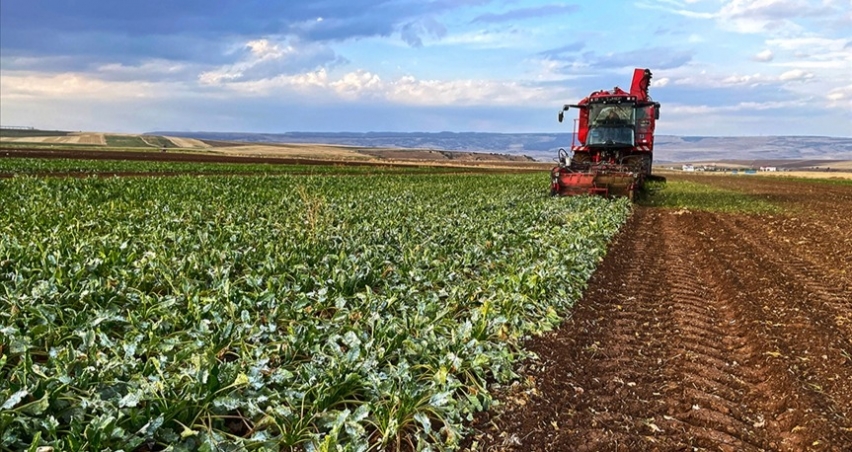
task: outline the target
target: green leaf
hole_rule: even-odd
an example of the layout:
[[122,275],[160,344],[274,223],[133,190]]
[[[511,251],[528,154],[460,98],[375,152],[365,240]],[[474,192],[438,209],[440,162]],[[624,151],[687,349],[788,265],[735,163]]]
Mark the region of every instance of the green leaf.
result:
[[29,394],[28,390],[23,389],[14,393],[5,401],[0,409],[6,410],[10,410],[16,406],[23,398]]

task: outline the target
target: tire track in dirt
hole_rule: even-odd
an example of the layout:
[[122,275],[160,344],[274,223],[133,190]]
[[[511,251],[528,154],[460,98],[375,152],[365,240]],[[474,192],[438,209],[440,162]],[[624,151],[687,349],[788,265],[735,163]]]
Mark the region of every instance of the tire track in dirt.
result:
[[[605,324],[611,335],[603,341],[591,336],[582,351],[584,356],[592,359],[596,365],[596,376],[580,380],[572,389],[580,402],[577,409],[592,413],[591,429],[581,434],[577,445],[579,450],[593,450],[595,445],[610,442],[626,444],[633,440],[628,434],[635,420],[625,418],[623,412],[653,410],[658,401],[651,399],[643,399],[637,396],[638,384],[644,380],[648,387],[659,387],[663,381],[647,381],[645,369],[655,369],[657,376],[666,359],[660,349],[653,347],[646,329],[669,330],[672,326],[671,319],[664,314],[670,309],[670,300],[656,299],[642,295],[659,293],[662,289],[662,273],[665,256],[654,253],[654,244],[652,240],[630,240],[623,244],[630,248],[618,257],[621,265],[631,262],[638,256],[650,256],[646,266],[624,266],[624,279],[603,285],[596,293],[606,300],[614,297],[619,302],[609,305],[599,304],[591,308],[600,316],[588,331],[595,332]],[[635,294],[619,296],[624,287],[635,288]],[[636,222],[653,221],[642,213],[637,215]]]
[[[715,243],[695,226],[705,222],[704,214],[679,212],[663,216],[664,223],[660,229],[674,238],[665,249],[667,268],[666,276],[671,297],[676,328],[668,333],[678,344],[670,351],[675,353],[665,371],[669,387],[665,397],[669,402],[668,415],[663,415],[662,430],[681,431],[687,440],[675,440],[673,446],[680,441],[686,446],[735,451],[766,449],[777,432],[766,430],[763,412],[765,401],[750,397],[755,388],[773,379],[771,369],[751,366],[756,359],[755,339],[741,321],[743,317],[730,294],[726,293],[708,256],[713,254]],[[772,387],[773,392],[784,388]]]
[[794,257],[797,265],[803,261],[807,261],[809,266],[818,267],[822,273],[818,279],[828,282],[836,282],[844,293],[852,293],[852,237],[844,237],[844,228],[849,229],[847,224],[852,215],[852,210],[844,219],[828,220],[824,219],[814,220],[808,218],[782,217],[774,220],[765,225],[761,224],[750,226],[749,232],[757,238],[762,238],[762,242],[771,249],[779,250],[783,249],[783,253]]
[[804,253],[789,241],[779,243],[767,236],[764,229],[756,219],[748,217],[725,218],[726,226],[734,231],[754,248],[765,250],[765,256],[770,259],[767,265],[772,265],[776,271],[785,274],[791,282],[801,285],[800,291],[806,293],[806,298],[814,300],[832,312],[838,317],[843,317],[846,321],[834,322],[843,332],[842,337],[852,338],[852,318],[848,318],[852,310],[852,282],[849,274],[852,269],[852,258],[838,262],[833,260],[829,253],[813,254]]
[[[589,290],[560,329],[528,344],[541,358],[520,371],[528,376],[525,384],[516,384],[498,396],[506,405],[479,416],[474,424],[477,430],[465,446],[469,450],[485,451],[698,450],[747,451],[852,450],[852,432],[844,405],[852,392],[841,379],[852,381],[849,364],[834,359],[833,366],[824,368],[801,358],[806,351],[815,360],[849,337],[848,330],[821,328],[836,312],[801,315],[814,304],[799,307],[799,298],[817,297],[822,305],[837,303],[838,287],[821,283],[808,260],[782,268],[787,250],[774,248],[771,238],[741,240],[742,236],[761,237],[762,221],[741,223],[724,214],[681,212],[638,208],[612,246],[608,255],[591,280]],[[813,342],[808,338],[836,330],[838,338]],[[785,282],[787,276],[804,282]],[[822,392],[807,384],[816,382]]]
[[[713,315],[702,316],[702,321],[714,323],[722,343],[723,359],[715,368],[723,377],[735,380],[729,387],[737,394],[733,397],[724,397],[729,391],[708,385],[700,387],[705,392],[696,394],[688,390],[681,395],[686,400],[699,394],[712,403],[708,412],[704,412],[700,403],[693,417],[704,421],[710,429],[720,428],[731,438],[706,436],[700,431],[692,445],[713,450],[775,450],[798,451],[817,441],[825,442],[825,438],[811,439],[801,425],[819,420],[807,413],[801,414],[787,403],[791,400],[803,400],[802,406],[818,406],[821,401],[811,395],[788,375],[784,366],[767,360],[767,353],[772,353],[772,341],[752,326],[759,321],[760,309],[747,302],[753,295],[739,278],[744,274],[748,280],[755,274],[743,271],[732,264],[753,262],[755,247],[745,247],[733,239],[730,229],[719,226],[721,215],[704,213],[690,213],[679,218],[678,230],[689,230],[693,233],[683,235],[681,245],[685,249],[676,251],[676,256],[690,255],[698,274],[683,275],[707,290],[707,301],[713,308]],[[699,374],[686,373],[680,377],[687,383],[696,375],[701,376],[712,363],[704,363],[695,369]],[[736,256],[729,247],[739,250],[744,256]],[[672,368],[690,369],[688,364]],[[678,268],[672,268],[672,274],[677,276]],[[729,416],[718,415],[717,410]]]
[[[810,392],[816,401],[812,409],[822,415],[817,421],[826,424],[824,428],[831,430],[831,425],[840,424],[841,431],[833,438],[843,437],[852,450],[852,370],[848,353],[852,348],[852,296],[843,281],[831,281],[826,278],[828,267],[825,263],[802,257],[792,249],[787,249],[785,244],[777,244],[754,231],[761,229],[756,219],[748,217],[729,217],[723,219],[726,227],[742,237],[743,242],[750,244],[749,249],[764,249],[759,265],[768,283],[758,290],[749,290],[750,298],[764,302],[763,306],[754,306],[769,316],[763,323],[772,325],[774,332],[768,339],[776,348],[776,357],[786,362],[788,373],[797,379],[801,387]],[[791,303],[772,304],[773,299],[781,294]],[[742,282],[731,281],[732,285],[742,286]]]

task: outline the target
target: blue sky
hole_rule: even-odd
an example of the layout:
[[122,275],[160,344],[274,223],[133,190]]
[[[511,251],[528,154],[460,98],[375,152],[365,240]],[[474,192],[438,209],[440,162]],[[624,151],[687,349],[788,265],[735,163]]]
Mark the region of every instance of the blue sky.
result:
[[562,104],[575,102],[596,89],[628,88],[633,67],[649,68],[655,73],[650,95],[663,105],[658,133],[681,135],[811,135],[852,136],[852,0],[658,0],[575,2],[516,0],[316,0],[312,1],[202,0],[127,2],[111,0],[3,0],[0,4],[0,124],[74,130],[137,132],[156,130],[274,132],[299,131],[426,131],[543,132],[570,131],[570,124],[557,124],[556,113]]

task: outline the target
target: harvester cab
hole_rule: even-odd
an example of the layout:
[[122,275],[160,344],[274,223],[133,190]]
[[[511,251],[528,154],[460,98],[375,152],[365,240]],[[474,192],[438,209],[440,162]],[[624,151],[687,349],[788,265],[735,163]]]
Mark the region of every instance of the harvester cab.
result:
[[649,69],[635,69],[630,93],[616,87],[609,91],[596,91],[576,104],[565,104],[558,114],[559,122],[563,122],[565,112],[572,108],[580,111],[574,122],[574,138],[571,148],[572,154],[569,158],[567,151],[560,149],[558,166],[551,171],[551,195],[598,194],[608,196],[627,196],[632,199],[637,191],[641,189],[646,178],[651,176],[655,124],[659,116],[660,104],[651,100],[648,91],[652,74]]

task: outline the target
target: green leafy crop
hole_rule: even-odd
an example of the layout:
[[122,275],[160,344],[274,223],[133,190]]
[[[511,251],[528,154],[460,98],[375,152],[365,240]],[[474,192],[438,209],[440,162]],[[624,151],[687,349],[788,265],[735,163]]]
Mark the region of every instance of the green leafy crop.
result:
[[585,197],[548,198],[541,175],[411,175],[315,176],[190,177],[111,179],[12,178],[0,182],[0,449],[13,451],[49,445],[58,450],[305,450],[309,451],[448,450],[458,445],[466,418],[490,405],[489,385],[513,379],[513,363],[527,355],[520,347],[523,338],[552,328],[580,295],[611,237],[630,213],[628,201]]
[[759,213],[774,212],[780,210],[778,206],[758,196],[734,190],[722,188],[713,185],[681,180],[670,180],[664,184],[652,183],[647,184],[652,195],[642,199],[641,203],[648,206],[709,211]]
[[4,174],[21,176],[30,175],[85,175],[119,173],[186,174],[296,174],[304,175],[317,174],[358,174],[381,173],[447,173],[470,172],[487,172],[489,169],[472,167],[402,166],[378,165],[350,166],[329,163],[309,165],[254,163],[232,163],[159,161],[59,159],[23,158],[0,158],[0,177]]

